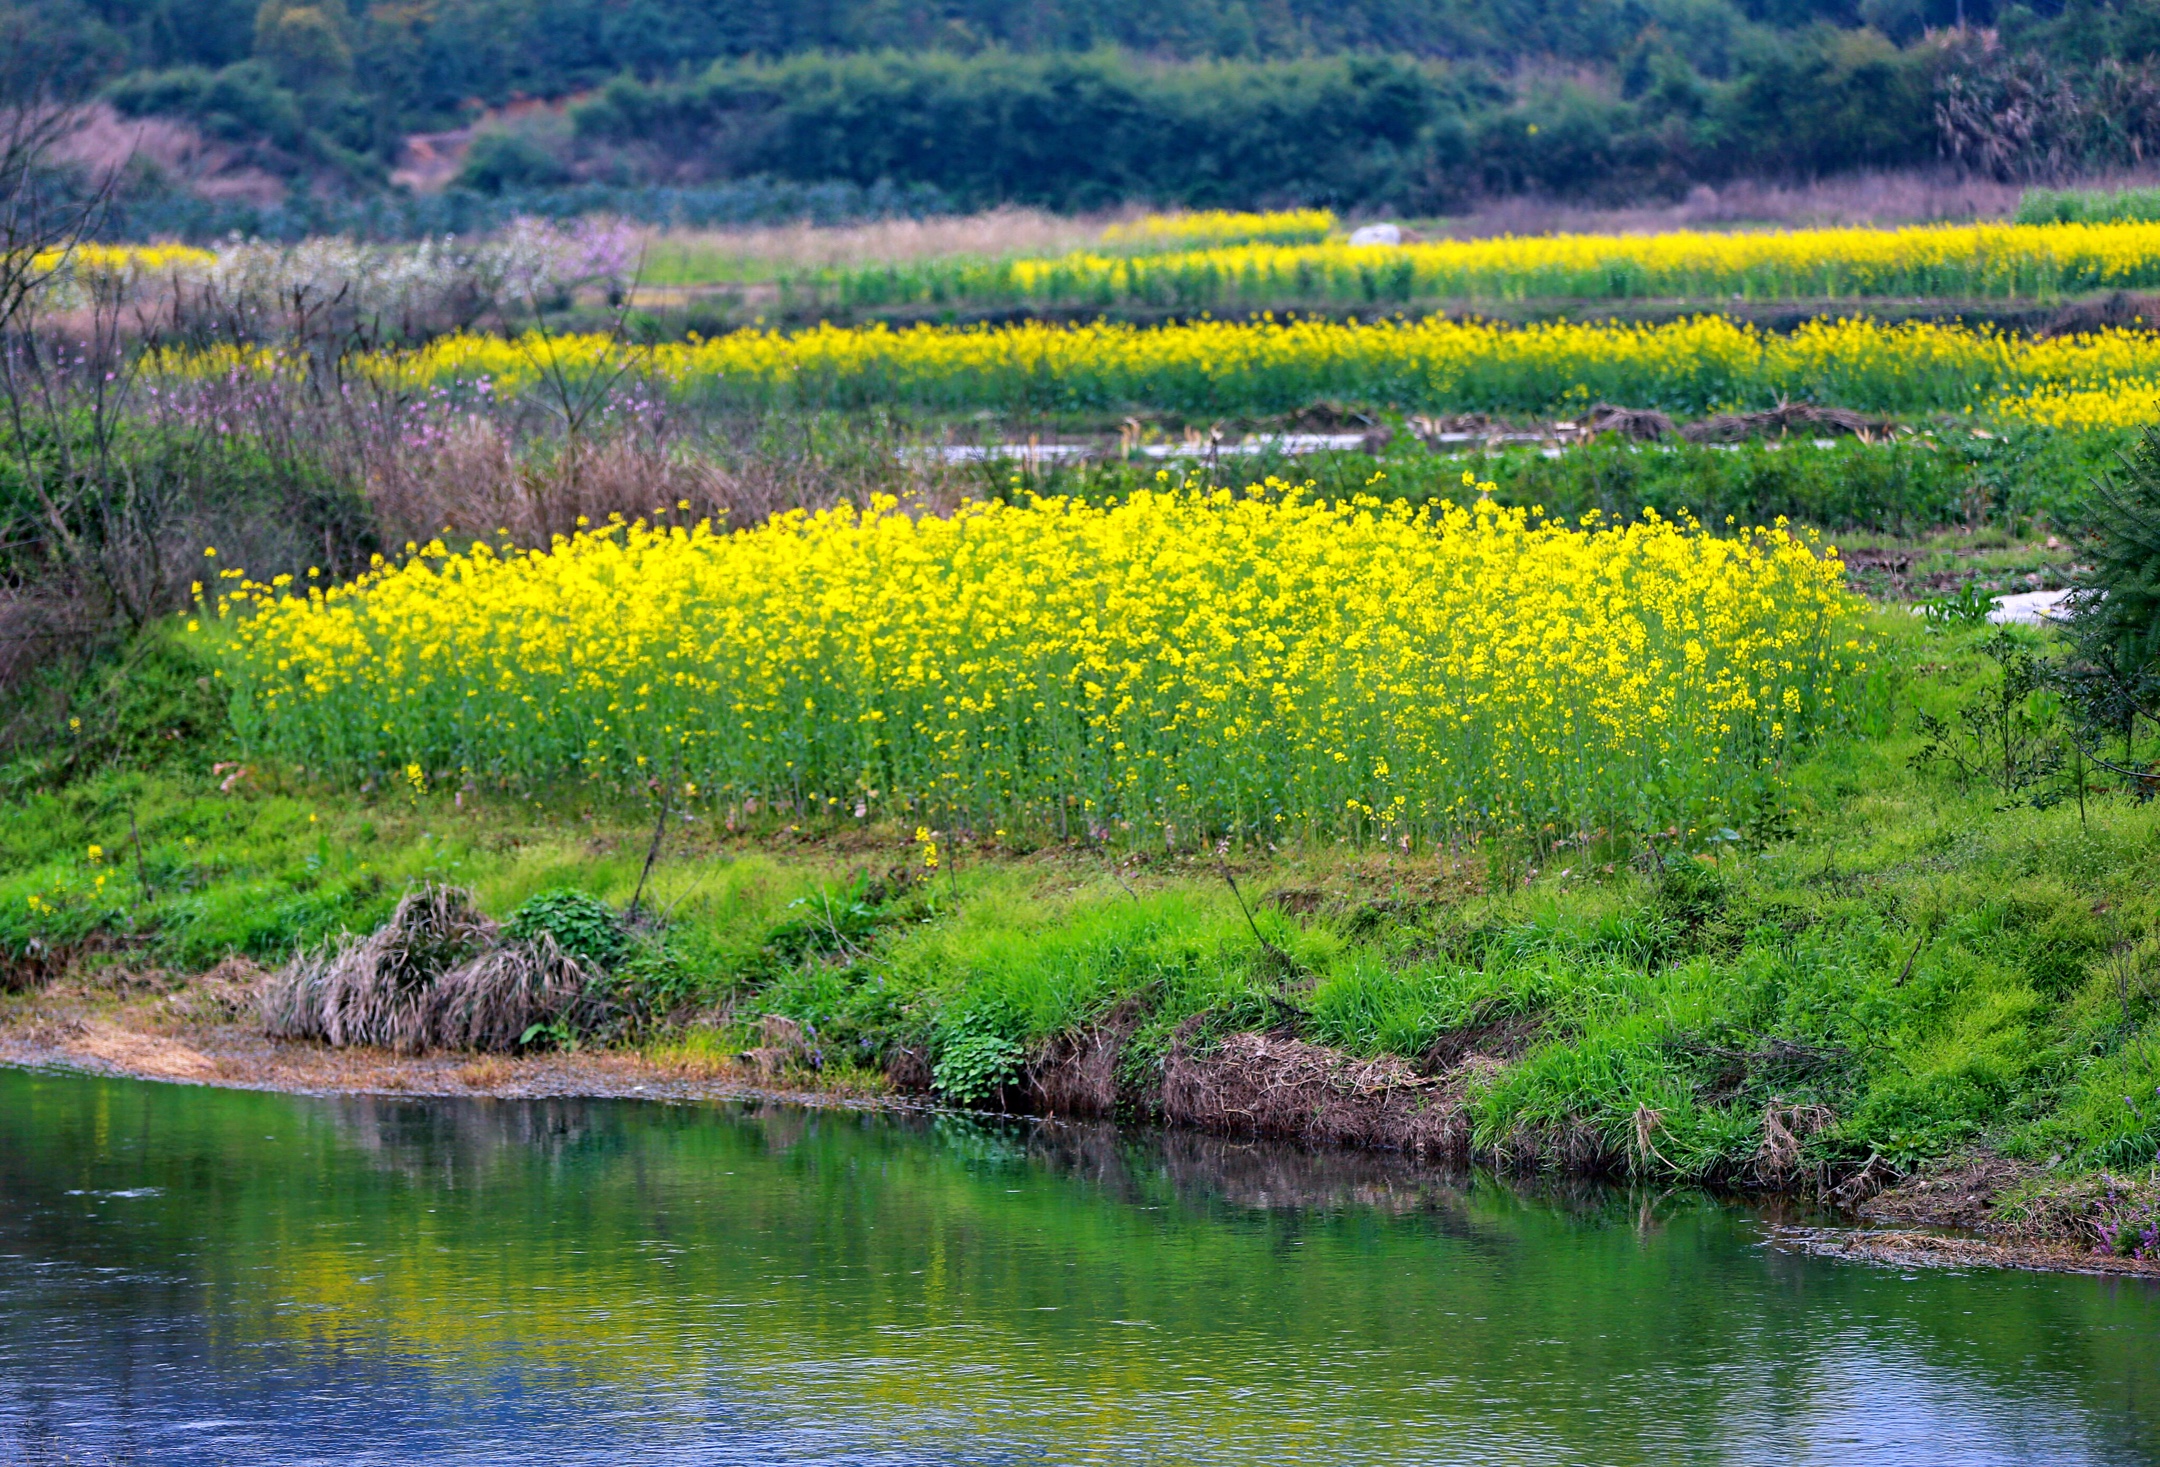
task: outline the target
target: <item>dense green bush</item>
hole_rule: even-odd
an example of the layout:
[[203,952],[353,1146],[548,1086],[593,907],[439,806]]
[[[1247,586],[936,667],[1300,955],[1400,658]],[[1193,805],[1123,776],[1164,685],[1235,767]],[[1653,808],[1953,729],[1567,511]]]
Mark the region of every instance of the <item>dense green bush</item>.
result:
[[2094,488],[2080,526],[2090,568],[2080,580],[2069,628],[2075,651],[2067,671],[2068,685],[2090,731],[2122,739],[2122,757],[2138,761],[2138,735],[2160,725],[2160,433],[2149,429]]
[[603,971],[616,969],[632,952],[633,940],[621,914],[605,901],[576,889],[556,888],[531,897],[512,912],[504,925],[505,936],[518,941],[529,941],[545,934],[564,952]]

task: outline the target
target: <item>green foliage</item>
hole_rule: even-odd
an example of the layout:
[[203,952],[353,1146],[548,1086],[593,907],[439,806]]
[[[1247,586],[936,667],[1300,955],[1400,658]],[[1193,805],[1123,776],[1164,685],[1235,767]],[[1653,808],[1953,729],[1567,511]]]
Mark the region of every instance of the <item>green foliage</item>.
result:
[[[77,85],[107,83],[124,111],[184,115],[290,175],[325,166],[378,181],[401,136],[469,121],[471,105],[578,96],[605,87],[576,176],[651,183],[766,173],[791,180],[932,183],[967,201],[1042,201],[1066,208],[1137,197],[1198,203],[1306,199],[1425,210],[1489,193],[1676,194],[1708,178],[1932,165],[1943,154],[2007,177],[2131,165],[2154,150],[2153,125],[2121,95],[2155,42],[2148,0],[2067,8],[2058,16],[2009,7],[2001,47],[1924,31],[1948,16],[1906,1],[1653,0],[1625,6],[1463,0],[1445,5],[1303,0],[1259,7],[1187,0],[1140,8],[1107,0],[896,6],[858,0],[808,7],[761,0],[719,6],[688,0],[443,0],[421,7],[206,0],[176,24],[159,0],[0,6],[11,48]],[[484,141],[466,181],[485,188],[561,178],[562,158]],[[2110,217],[2143,204],[2033,193],[2025,206],[2034,218]]]
[[[1422,503],[1462,496],[1461,473],[1466,468],[1497,485],[1497,495],[1510,504],[1541,505],[1551,514],[1573,520],[1592,510],[1609,519],[1634,519],[1649,509],[1670,520],[1690,513],[1710,526],[1770,524],[1779,517],[1827,529],[1907,534],[1965,520],[1976,496],[1978,470],[1970,441],[1870,444],[1847,438],[1828,447],[1754,441],[1724,448],[1692,444],[1647,446],[1601,441],[1574,447],[1551,459],[1531,448],[1453,456],[1392,455],[1380,466],[1385,478],[1369,489],[1351,480],[1372,478],[1370,459],[1341,463],[1341,480],[1328,483],[1334,464],[1318,464],[1324,486],[1339,492],[1367,492]],[[1986,504],[1989,513],[2013,524],[2032,511],[1999,501]],[[1312,472],[1300,464],[1299,478]]]
[[455,180],[458,186],[494,196],[520,188],[548,187],[568,180],[568,171],[560,157],[526,131],[493,129],[480,132],[469,146]]
[[678,167],[716,178],[761,174],[804,180],[838,177],[866,185],[882,179],[931,184],[965,205],[1008,201],[1087,209],[1138,195],[1204,205],[1273,197],[1337,204],[1402,195],[1410,183],[1405,170],[1429,124],[1457,107],[1462,89],[1446,72],[1401,60],[1360,58],[1150,69],[1111,53],[1028,56],[992,51],[969,58],[936,54],[798,58],[770,65],[720,64],[694,82],[653,85],[622,79],[571,110],[577,138],[588,158],[637,146],[661,146]]
[[565,952],[606,972],[617,968],[630,954],[634,941],[617,909],[601,899],[574,889],[560,888],[536,894],[514,910],[504,924],[505,935],[513,940],[528,941],[545,933]]
[[309,132],[298,99],[284,88],[270,69],[255,61],[239,61],[215,70],[194,66],[133,74],[113,84],[107,97],[124,116],[173,116],[195,123],[210,137],[229,142],[261,142],[297,153],[305,149]]
[[1949,719],[1923,709],[1915,714],[1924,743],[1913,757],[1914,767],[1944,770],[1964,786],[1989,785],[2001,796],[2053,801],[2060,791],[2040,790],[2063,768],[2064,752],[2056,732],[2061,703],[2051,673],[2037,649],[2007,626],[1986,639],[1977,649],[1995,668],[1989,683],[1967,698]]
[[2123,455],[2118,469],[2097,484],[2079,524],[2083,550],[2090,563],[2073,596],[2069,629],[2074,652],[2065,679],[2074,709],[2090,734],[2120,738],[2125,762],[2138,763],[2137,740],[2141,728],[2160,723],[2160,431],[2150,430]]
[[939,1093],[957,1104],[973,1106],[1019,1080],[1026,1051],[1011,1031],[1017,1027],[1017,1017],[996,1003],[980,1003],[954,1013],[940,1024],[932,1079]]
[[1678,1179],[1746,1176],[1773,1108],[1817,1118],[1803,1142],[1810,1163],[1918,1165],[1977,1146],[2084,1167],[2144,1167],[2160,1140],[2160,901],[2149,875],[2160,854],[2160,808],[2096,789],[2085,817],[1908,771],[1927,737],[1921,717],[1999,694],[1997,660],[1900,616],[1877,627],[1891,664],[1939,663],[1875,740],[1827,743],[1793,773],[1798,835],[1778,843],[1665,839],[1600,871],[1545,872],[1483,893],[1425,885],[1454,867],[1435,854],[1283,852],[1245,886],[1320,886],[1340,897],[1304,919],[1267,904],[1253,918],[1298,974],[1293,987],[1214,873],[1170,863],[1114,880],[1087,851],[1050,849],[1023,862],[968,852],[958,883],[878,882],[805,845],[669,859],[653,876],[670,923],[659,936],[627,945],[612,913],[637,877],[637,812],[500,806],[417,795],[333,796],[264,769],[221,791],[201,745],[143,772],[123,739],[110,759],[50,784],[25,786],[0,809],[0,972],[17,984],[116,944],[182,972],[240,951],[272,965],[339,932],[373,928],[415,879],[469,884],[517,933],[546,927],[569,947],[614,952],[614,995],[643,1035],[780,1013],[806,1025],[828,1063],[872,1065],[904,1048],[927,1057],[938,1093],[965,1105],[1021,1103],[1028,1058],[1062,1036],[1110,1035],[1124,1093],[1146,1096],[1173,1041],[1261,1029],[1461,1075],[1479,1146],[1588,1133],[1616,1164]]
[[226,701],[212,668],[174,625],[162,622],[117,649],[95,649],[86,668],[65,657],[8,692],[0,749],[9,761],[0,767],[0,788],[17,797],[30,788],[49,788],[105,769],[122,768],[137,773],[176,769],[207,773],[217,742],[226,731]]
[[1972,629],[1985,625],[1995,608],[1995,597],[1976,580],[1972,580],[1943,595],[1926,599],[1917,604],[1929,626],[1941,629]]
[[2117,190],[2036,188],[2024,191],[2014,221],[2020,224],[2160,222],[2160,188],[2130,188]]

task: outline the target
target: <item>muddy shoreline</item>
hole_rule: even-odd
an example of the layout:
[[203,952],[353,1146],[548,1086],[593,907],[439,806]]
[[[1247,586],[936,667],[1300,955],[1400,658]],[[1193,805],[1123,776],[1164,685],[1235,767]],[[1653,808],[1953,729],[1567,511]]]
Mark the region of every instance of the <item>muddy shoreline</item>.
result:
[[[422,1098],[623,1099],[680,1103],[735,1100],[834,1108],[920,1111],[946,1108],[906,1091],[791,1085],[748,1064],[614,1049],[508,1056],[437,1053],[411,1056],[266,1038],[250,1020],[252,991],[242,974],[221,987],[215,974],[178,992],[114,997],[55,986],[37,995],[14,995],[0,1010],[0,1066],[314,1096],[357,1095]],[[1990,1202],[2024,1174],[1999,1163],[1909,1178],[1851,1211],[1851,1226],[1772,1224],[1765,1245],[1776,1249],[1890,1267],[1986,1268],[2160,1277],[2160,1263],[2095,1252],[2078,1236],[1987,1237]],[[1302,1134],[1275,1138],[1320,1149],[1381,1150],[1446,1169],[1461,1167],[1455,1146],[1423,1133],[1433,1121],[1366,1130],[1317,1113]]]

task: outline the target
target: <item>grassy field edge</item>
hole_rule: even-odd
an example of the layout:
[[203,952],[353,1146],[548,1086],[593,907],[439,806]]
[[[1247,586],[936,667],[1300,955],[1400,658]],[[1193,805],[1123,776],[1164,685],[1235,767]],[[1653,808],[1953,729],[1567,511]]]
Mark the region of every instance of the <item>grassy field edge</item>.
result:
[[[1879,618],[1889,669],[1859,723],[1791,772],[1787,805],[1756,829],[1592,866],[1493,847],[1433,852],[1350,847],[1215,854],[945,838],[934,870],[915,831],[714,808],[679,812],[646,878],[652,807],[578,790],[538,803],[474,789],[341,789],[299,771],[237,757],[210,679],[184,640],[162,629],[87,681],[55,692],[55,742],[9,767],[0,824],[0,947],[7,959],[0,1032],[24,1042],[62,1010],[154,1037],[248,1024],[248,983],[300,950],[376,924],[416,881],[466,886],[498,918],[540,893],[569,888],[665,915],[622,976],[630,1019],[561,1064],[630,1063],[646,1077],[852,1097],[909,1094],[983,1108],[1122,1115],[1415,1150],[1442,1161],[1787,1190],[2020,1239],[2128,1253],[2156,1222],[2152,1164],[2160,1145],[2160,967],[2154,959],[2160,808],[2099,784],[2040,802],[1912,768],[1923,711],[1949,717],[1989,690],[1979,633],[1921,631],[1899,613]],[[464,1069],[543,1060],[433,1060]]]

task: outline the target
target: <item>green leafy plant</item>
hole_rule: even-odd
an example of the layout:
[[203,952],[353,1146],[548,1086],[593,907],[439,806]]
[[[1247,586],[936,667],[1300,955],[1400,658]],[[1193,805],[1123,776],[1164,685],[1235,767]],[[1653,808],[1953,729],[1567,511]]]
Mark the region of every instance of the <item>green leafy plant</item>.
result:
[[[2134,780],[2138,794],[2149,799],[2156,785],[2150,752],[2140,757],[2139,735],[2160,725],[2160,434],[2150,430],[2124,457],[2118,471],[2095,485],[2080,528],[2081,547],[2090,564],[2071,597],[2068,631],[2073,650],[2061,677],[2081,736],[2081,749],[2098,763]],[[2121,754],[2110,760],[2090,746],[2112,741]]]
[[1967,581],[1955,591],[1921,601],[1918,608],[1930,627],[1940,629],[1977,627],[1983,625],[1994,608],[1994,595],[1982,588],[1977,581]]
[[620,915],[607,902],[572,889],[557,889],[535,895],[517,908],[505,924],[505,934],[514,941],[529,941],[545,932],[564,952],[603,970],[613,970],[630,955],[633,943]]
[[1022,1045],[1010,1035],[1012,1017],[988,1005],[963,1010],[943,1024],[932,1071],[934,1088],[947,1098],[962,1105],[976,1104],[1019,1079],[1025,1055]]
[[[1990,637],[1978,649],[1996,665],[1996,678],[1947,720],[1922,710],[1916,717],[1927,742],[1913,760],[1915,768],[1945,768],[1961,786],[1988,783],[2006,797],[2021,796],[2048,782],[2062,767],[2065,755],[2055,735],[2061,707],[2048,669],[2042,659],[2006,628]],[[2043,790],[2033,797],[2036,804],[2053,804],[2052,792]]]

